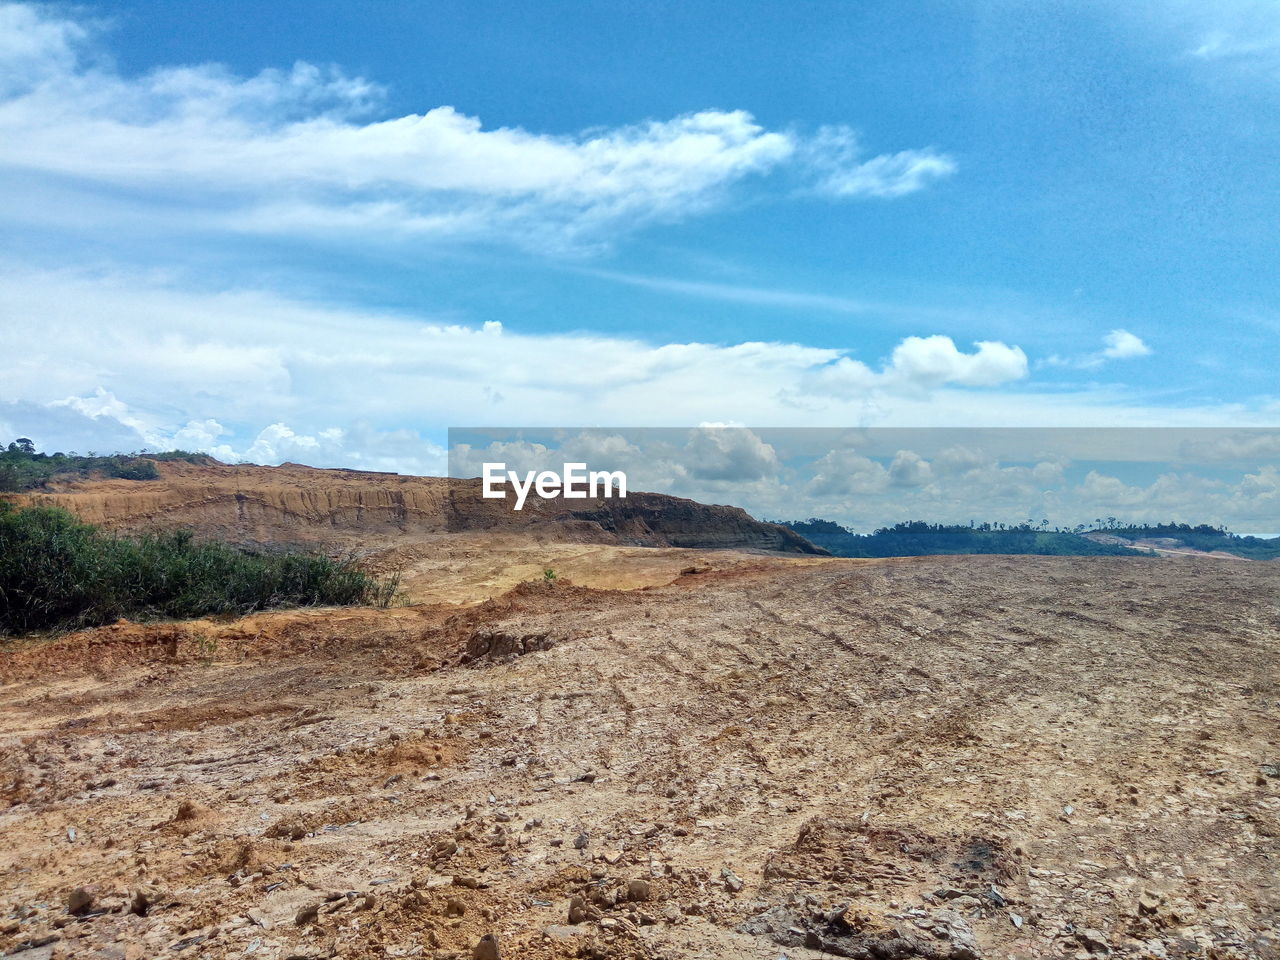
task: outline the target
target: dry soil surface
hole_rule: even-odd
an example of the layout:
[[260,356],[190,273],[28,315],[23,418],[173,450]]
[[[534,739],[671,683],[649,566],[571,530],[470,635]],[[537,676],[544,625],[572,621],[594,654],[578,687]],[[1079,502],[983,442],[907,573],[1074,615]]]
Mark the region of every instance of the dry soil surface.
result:
[[[889,561],[796,560],[622,551],[583,566],[615,570],[617,590],[534,582],[476,604],[269,613],[236,621],[113,627],[14,645],[0,655],[0,837],[0,952],[23,957],[150,957],[807,958],[1276,957],[1280,895],[1280,568],[1273,564],[1154,559],[953,557]],[[433,567],[443,590],[451,574],[477,598],[504,588],[514,574],[477,570],[461,556]]]

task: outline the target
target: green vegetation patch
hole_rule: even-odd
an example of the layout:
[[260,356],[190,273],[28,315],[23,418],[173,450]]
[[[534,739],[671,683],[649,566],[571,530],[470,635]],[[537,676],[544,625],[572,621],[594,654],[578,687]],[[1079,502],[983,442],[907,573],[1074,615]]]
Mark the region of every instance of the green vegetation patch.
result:
[[19,438],[0,450],[0,492],[20,492],[40,489],[53,480],[70,480],[94,477],[139,480],[152,480],[160,477],[154,461],[182,460],[194,463],[214,463],[207,455],[178,450],[154,453],[103,456],[56,453],[36,453],[32,440]]
[[16,508],[0,500],[0,634],[101,625],[123,618],[139,620],[247,613],[273,607],[316,605],[388,605],[395,591],[396,581],[378,579],[360,570],[354,561],[301,552],[254,552],[216,541],[197,541],[189,531],[158,532],[129,537],[111,535],[57,507]]

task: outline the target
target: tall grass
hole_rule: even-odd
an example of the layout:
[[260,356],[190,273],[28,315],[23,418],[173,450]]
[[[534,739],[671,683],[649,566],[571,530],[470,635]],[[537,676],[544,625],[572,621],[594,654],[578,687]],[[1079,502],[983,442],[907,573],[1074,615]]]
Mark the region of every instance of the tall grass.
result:
[[189,618],[214,614],[241,614],[272,607],[308,605],[388,605],[395,591],[396,581],[378,579],[360,570],[353,561],[300,552],[271,553],[247,551],[225,543],[195,540],[189,531],[159,532],[130,537],[117,537],[79,520],[60,507],[17,508],[0,500],[0,634],[99,625],[121,619]]

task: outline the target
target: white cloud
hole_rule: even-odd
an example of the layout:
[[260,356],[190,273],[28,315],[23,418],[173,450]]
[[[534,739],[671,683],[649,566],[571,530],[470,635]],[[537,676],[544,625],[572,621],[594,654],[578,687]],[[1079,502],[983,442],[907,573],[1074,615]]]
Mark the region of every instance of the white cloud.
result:
[[1104,359],[1126,359],[1150,355],[1153,351],[1141,338],[1123,329],[1116,329],[1109,332],[1104,338],[1104,348],[1101,354]]
[[915,452],[908,450],[901,450],[895,456],[888,470],[890,485],[897,487],[921,487],[933,480],[933,471],[930,463]]
[[843,356],[812,374],[807,380],[808,391],[817,393],[828,392],[837,397],[865,396],[877,391],[893,394],[919,394],[947,385],[970,387],[993,387],[1027,377],[1027,357],[1021,348],[994,341],[978,341],[972,354],[961,351],[949,336],[934,335],[925,337],[909,336],[895,347],[886,366],[881,371],[874,371],[863,362]]
[[34,270],[0,264],[0,350],[8,360],[0,400],[24,404],[25,418],[9,417],[10,430],[31,434],[24,422],[58,426],[51,435],[82,437],[85,424],[97,422],[121,449],[173,445],[205,449],[216,456],[287,459],[380,469],[409,469],[403,464],[433,462],[414,435],[404,441],[415,452],[397,461],[395,431],[484,423],[543,425],[589,422],[657,426],[737,422],[755,426],[992,425],[1077,426],[1106,420],[1117,425],[1267,425],[1275,409],[1226,406],[1187,409],[1143,407],[1117,388],[1044,392],[1020,386],[1015,400],[1005,386],[1025,376],[1025,354],[1016,346],[986,342],[965,353],[946,337],[907,337],[876,367],[844,351],[783,342],[655,343],[607,334],[530,334],[492,321],[480,328],[391,313],[327,307],[253,290],[211,292],[186,289],[177,279]]
[[955,159],[932,148],[911,150],[864,159],[856,133],[847,127],[824,127],[803,149],[810,163],[822,174],[816,186],[819,192],[838,197],[862,197],[893,198],[916,192],[936,181],[947,178],[957,171]]
[[889,485],[889,473],[883,465],[850,449],[834,449],[819,459],[814,466],[813,476],[805,489],[807,494],[818,499],[841,498],[880,493]]
[[0,4],[0,165],[84,185],[138,190],[135,203],[177,204],[188,224],[223,230],[286,233],[356,231],[381,234],[514,240],[541,248],[584,248],[646,223],[684,218],[722,201],[734,183],[782,170],[821,179],[823,191],[836,196],[899,196],[954,170],[954,162],[933,151],[910,151],[868,159],[844,130],[807,139],[794,131],[766,130],[745,110],[712,110],[570,135],[539,134],[516,127],[491,128],[447,105],[400,117],[376,118],[383,91],[370,81],[306,63],[243,78],[218,65],[164,67],[132,78],[97,63],[98,29],[31,5]]
[[[481,327],[429,322],[409,316],[322,307],[257,291],[195,292],[151,278],[0,267],[0,333],[0,347],[11,359],[0,398],[66,406],[91,417],[110,417],[155,444],[165,439],[269,461],[294,455],[288,451],[337,449],[319,431],[347,427],[357,419],[380,425],[497,422],[573,423],[587,416],[602,422],[665,424],[732,420],[762,423],[793,420],[794,412],[780,397],[808,392],[845,423],[861,415],[861,403],[880,393],[910,395],[924,402],[936,387],[995,384],[999,357],[1012,375],[1020,372],[1020,349],[987,344],[971,355],[937,347],[936,338],[907,338],[882,369],[875,370],[841,350],[778,342],[652,344],[632,339],[590,333],[529,335],[490,321]],[[856,369],[859,381],[829,392],[833,376]],[[245,445],[244,433],[271,424],[286,425]],[[949,367],[928,358],[930,349],[949,360]]]
[[780,468],[775,450],[750,430],[740,428],[702,427],[694,430],[683,453],[689,474],[697,480],[757,480],[774,474]]
[[1051,356],[1042,361],[1043,365],[1084,369],[1098,368],[1108,361],[1131,359],[1152,355],[1153,351],[1147,343],[1135,334],[1123,329],[1112,329],[1103,338],[1103,348],[1095,352],[1074,357]]

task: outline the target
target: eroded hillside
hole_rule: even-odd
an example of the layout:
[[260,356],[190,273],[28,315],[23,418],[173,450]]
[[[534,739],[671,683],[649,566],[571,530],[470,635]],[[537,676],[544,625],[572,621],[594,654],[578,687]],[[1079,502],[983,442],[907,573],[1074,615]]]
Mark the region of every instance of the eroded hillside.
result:
[[248,544],[316,544],[331,548],[355,548],[366,552],[444,534],[480,531],[509,532],[543,541],[677,547],[757,549],[806,554],[823,554],[790,529],[754,520],[739,507],[707,505],[661,494],[633,492],[624,499],[544,500],[532,497],[518,513],[505,501],[482,498],[479,481],[342,470],[321,470],[292,464],[276,467],[169,462],[157,462],[158,480],[77,480],[53,485],[48,493],[11,496],[19,503],[49,503],[68,508],[87,521],[114,529],[136,529],[150,526],[191,528],[202,534]]

